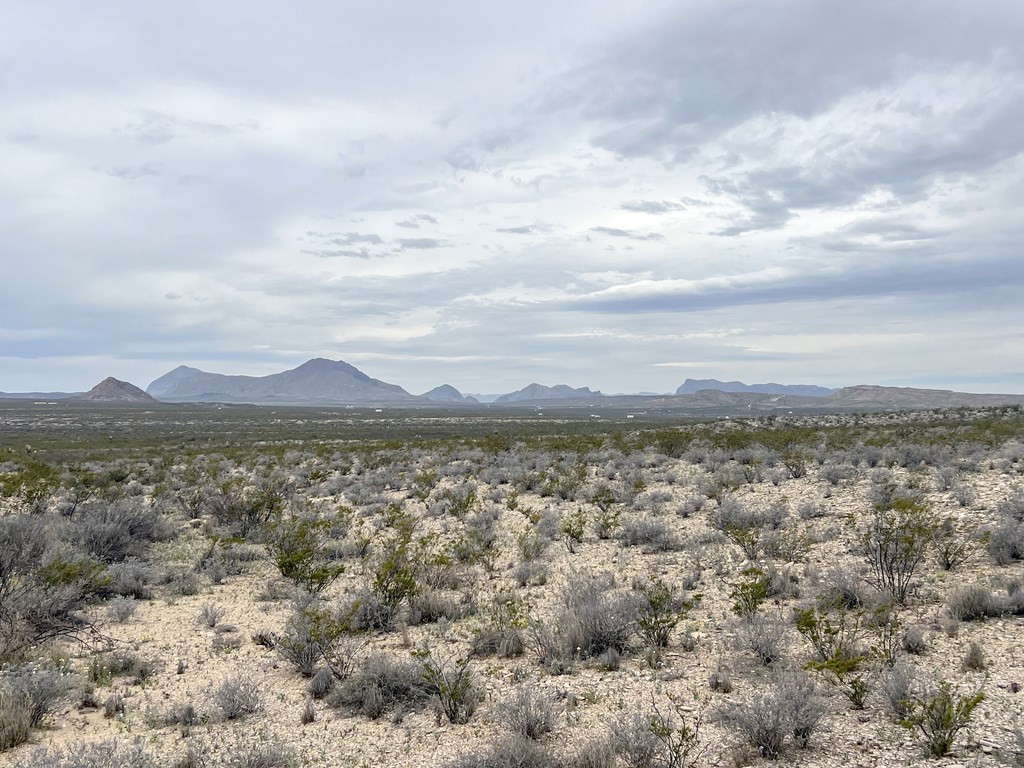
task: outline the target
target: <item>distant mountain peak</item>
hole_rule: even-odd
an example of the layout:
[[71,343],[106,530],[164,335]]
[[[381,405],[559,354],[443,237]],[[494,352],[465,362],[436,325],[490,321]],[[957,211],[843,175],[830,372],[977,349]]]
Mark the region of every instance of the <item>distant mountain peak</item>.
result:
[[153,403],[157,402],[153,397],[133,384],[119,380],[113,377],[108,377],[87,392],[71,399],[98,402],[124,402]]
[[454,387],[448,384],[442,384],[420,395],[420,397],[430,401],[439,402],[473,403],[478,402],[473,398],[464,396],[461,392]]

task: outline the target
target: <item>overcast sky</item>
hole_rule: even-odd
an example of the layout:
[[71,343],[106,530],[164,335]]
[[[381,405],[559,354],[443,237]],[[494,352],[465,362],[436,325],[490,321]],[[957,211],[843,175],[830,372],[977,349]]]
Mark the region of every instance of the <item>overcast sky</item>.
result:
[[111,375],[143,385],[181,363],[223,373],[267,374],[318,356],[342,360],[416,393],[447,382],[466,392],[507,392],[534,381],[624,392],[673,390],[687,377],[841,385],[869,383],[1024,393],[1024,4],[1016,0],[697,0],[664,2],[412,0],[189,1],[35,0],[0,4],[0,391],[77,390]]

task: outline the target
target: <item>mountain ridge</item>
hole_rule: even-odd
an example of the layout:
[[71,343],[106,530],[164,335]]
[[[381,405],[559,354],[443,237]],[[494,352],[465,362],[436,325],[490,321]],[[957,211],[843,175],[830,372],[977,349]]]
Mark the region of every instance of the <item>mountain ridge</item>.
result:
[[786,394],[817,397],[826,397],[836,391],[831,389],[814,385],[785,385],[772,382],[761,384],[748,384],[738,381],[731,381],[725,382],[715,379],[694,379],[688,378],[676,390],[675,395],[695,394],[700,391],[709,390],[715,390],[725,392],[748,392],[768,394]]
[[600,391],[591,391],[588,387],[574,388],[563,384],[552,386],[547,386],[536,383],[531,384],[517,391],[499,396],[494,403],[507,403],[546,400],[563,400],[604,397]]
[[398,386],[373,378],[346,362],[314,358],[292,369],[264,376],[229,375],[207,372],[181,365],[153,381],[146,390],[149,394],[164,400],[182,402],[223,402],[300,404],[305,403],[337,403],[341,404],[364,403],[413,402],[420,399]]

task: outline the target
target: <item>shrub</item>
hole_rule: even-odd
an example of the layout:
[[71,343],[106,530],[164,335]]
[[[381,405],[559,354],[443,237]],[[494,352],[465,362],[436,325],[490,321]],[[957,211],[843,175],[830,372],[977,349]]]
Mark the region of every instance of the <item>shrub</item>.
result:
[[824,517],[827,513],[824,505],[819,502],[804,500],[797,505],[797,514],[800,519],[805,520],[810,520]]
[[788,668],[778,670],[768,686],[748,700],[731,705],[723,713],[724,722],[733,728],[764,757],[774,760],[781,755],[787,738],[791,736],[795,744],[803,749],[817,729],[826,711],[824,704],[817,692],[813,681],[801,670]]
[[924,694],[911,697],[908,701],[909,714],[900,724],[909,729],[917,729],[923,735],[927,754],[934,757],[942,757],[949,754],[959,732],[969,725],[973,711],[985,698],[982,692],[961,696],[954,692],[951,684],[947,681],[940,681],[936,689]]
[[984,671],[988,665],[983,651],[981,647],[976,641],[972,641],[969,646],[964,658],[963,665],[964,669],[968,671]]
[[842,603],[818,606],[796,611],[794,616],[796,628],[811,644],[815,649],[818,661],[823,662],[836,658],[849,659],[862,655],[858,644],[864,633],[862,628],[863,614],[860,610],[851,610]]
[[223,681],[214,693],[214,703],[226,720],[234,720],[257,713],[262,709],[263,703],[262,694],[257,683],[249,677],[237,675]]
[[999,615],[1002,607],[998,598],[983,585],[979,584],[973,584],[955,589],[949,596],[946,603],[946,610],[951,617],[959,621],[967,621],[980,620]]
[[564,762],[565,768],[616,768],[617,762],[614,746],[609,739],[594,739],[584,743]]
[[866,558],[871,568],[876,588],[890,596],[900,605],[904,605],[908,598],[914,574],[928,552],[936,527],[932,513],[920,502],[913,499],[896,498],[884,503],[877,503],[870,524],[862,536]]
[[910,701],[915,693],[918,685],[917,671],[912,665],[902,661],[898,661],[883,677],[879,686],[882,696],[887,708],[897,721],[901,722],[907,719],[911,713]]
[[275,648],[286,660],[293,664],[298,672],[305,677],[312,677],[318,665],[325,655],[325,646],[322,635],[325,629],[318,620],[325,617],[310,606],[305,608],[298,606],[286,623],[284,630],[280,636],[275,638]]
[[785,708],[794,742],[800,748],[805,748],[813,734],[817,729],[826,712],[826,705],[819,693],[813,680],[801,670],[794,668],[787,668],[779,671],[776,676],[775,683],[776,695],[781,706]]
[[471,642],[472,654],[480,656],[496,655],[506,658],[521,656],[525,649],[525,639],[524,632],[529,623],[523,602],[510,595],[497,595],[492,601],[489,610],[489,625],[474,636]]
[[957,531],[956,525],[952,518],[946,518],[936,530],[935,541],[936,555],[940,566],[943,570],[951,571],[966,563],[973,553],[974,543],[971,539]]
[[234,745],[229,754],[219,762],[218,768],[296,768],[299,764],[298,758],[293,748],[275,739],[258,738],[245,740],[241,743]]
[[869,596],[866,590],[866,582],[862,574],[846,568],[836,567],[827,574],[824,580],[824,588],[818,599],[821,604],[841,604],[850,609],[863,607],[869,603]]
[[197,622],[210,628],[214,628],[226,612],[222,607],[211,601],[204,604],[197,619]]
[[122,562],[111,564],[107,569],[105,575],[106,583],[102,589],[102,594],[142,599],[150,599],[152,595],[152,589],[150,585],[153,579],[152,567],[142,562],[132,559],[128,559]]
[[99,502],[82,505],[69,523],[68,536],[92,556],[104,563],[120,563],[129,558],[139,558],[144,555],[149,544],[165,535],[158,512],[155,508],[146,506],[138,499],[127,499],[108,504]]
[[117,623],[123,623],[133,616],[138,608],[134,597],[122,597],[118,596],[111,599],[107,605],[107,614],[110,619]]
[[701,716],[688,717],[681,705],[672,699],[670,711],[662,711],[652,699],[651,710],[620,719],[611,729],[610,745],[630,768],[684,768],[695,765],[708,746],[700,742]]
[[769,692],[733,705],[725,712],[725,722],[739,733],[752,746],[756,748],[761,756],[770,759],[776,759],[781,755],[785,741],[790,729],[790,723],[776,696]]
[[782,658],[786,644],[787,630],[786,624],[778,619],[765,616],[759,613],[754,613],[746,616],[740,620],[736,628],[739,645],[753,652],[763,666],[770,666]]
[[772,578],[759,567],[751,566],[742,571],[743,580],[732,587],[730,596],[733,600],[733,612],[742,617],[755,613],[761,604],[770,597],[772,586]]
[[16,657],[22,651],[61,637],[78,638],[91,627],[77,612],[88,598],[101,586],[103,568],[97,562],[68,549],[56,540],[60,525],[47,515],[17,515],[0,516],[0,605],[4,617],[0,624],[0,662]]
[[266,544],[268,550],[282,576],[291,580],[313,594],[320,594],[344,572],[344,566],[331,560],[329,556],[329,536],[333,523],[329,520],[305,516],[295,516],[285,520],[278,520],[269,527]]
[[1024,559],[1024,524],[1011,521],[1005,521],[994,529],[988,532],[987,546],[989,553],[998,565],[1006,565],[1015,561]]
[[423,677],[422,666],[411,661],[401,661],[387,654],[378,653],[367,657],[360,667],[334,687],[327,700],[332,706],[343,707],[360,712],[371,719],[376,719],[386,712],[401,707],[421,705],[430,695],[430,691]]
[[31,724],[32,710],[31,704],[25,696],[18,692],[7,689],[0,689],[0,753],[28,741]]
[[597,657],[610,647],[621,653],[625,653],[635,629],[640,606],[634,595],[610,592],[611,581],[592,576],[583,576],[569,582],[562,594],[563,609],[556,615],[555,624],[569,657],[576,653],[585,658]]
[[422,662],[422,674],[428,689],[433,695],[438,708],[437,717],[439,722],[442,715],[451,723],[464,724],[472,717],[481,699],[481,695],[474,682],[473,674],[469,667],[469,658],[453,660],[438,661],[427,650],[418,654]]
[[74,683],[74,676],[64,670],[57,669],[34,662],[6,668],[0,673],[0,690],[8,692],[13,700],[21,700],[28,709],[30,727],[38,727],[44,718],[53,708],[56,702],[72,688]]
[[974,504],[977,498],[977,491],[970,485],[962,483],[958,483],[952,490],[952,495],[954,499],[960,507],[969,507]]
[[560,768],[560,762],[543,747],[535,742],[520,736],[514,736],[494,742],[486,751],[466,754],[446,764],[446,768]]
[[464,608],[455,599],[436,590],[427,589],[409,598],[409,610],[408,623],[413,626],[434,623],[442,619],[455,620],[462,618],[466,612]]
[[639,591],[642,597],[639,614],[636,620],[637,630],[646,643],[656,648],[667,647],[672,632],[683,618],[683,614],[687,607],[686,602],[659,578],[653,577],[647,582],[639,585]]
[[651,517],[631,517],[621,521],[619,533],[619,537],[624,546],[638,546],[643,548],[645,552],[652,553],[673,551],[679,548],[678,540],[665,520]]
[[145,751],[139,742],[126,743],[113,738],[104,741],[81,743],[65,748],[54,747],[36,750],[27,758],[17,763],[15,768],[109,768],[114,765],[120,768],[156,768],[156,762]]
[[519,685],[507,700],[501,704],[499,710],[499,717],[504,726],[512,732],[532,740],[539,740],[554,729],[555,722],[553,705],[550,697],[530,685]]

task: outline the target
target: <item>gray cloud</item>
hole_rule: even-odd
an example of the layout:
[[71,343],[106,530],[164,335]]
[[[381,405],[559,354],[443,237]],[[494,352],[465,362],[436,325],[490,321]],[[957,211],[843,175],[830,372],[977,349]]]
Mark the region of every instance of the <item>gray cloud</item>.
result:
[[620,207],[621,209],[633,212],[646,213],[656,215],[685,210],[685,206],[679,202],[671,201],[657,201],[635,200],[623,203]]
[[446,380],[466,391],[508,391],[529,380],[564,381],[605,391],[672,390],[687,376],[844,384],[868,382],[1024,391],[1020,354],[1024,180],[1024,7],[994,0],[965,5],[908,1],[640,2],[629,10],[577,0],[503,7],[446,0],[402,7],[402,25],[380,4],[298,4],[283,15],[269,0],[146,4],[52,2],[0,7],[6,79],[0,121],[0,231],[4,231],[4,279],[0,283],[0,390],[82,389],[111,374],[143,384],[182,362],[225,372],[268,373],[319,355],[365,362],[368,372],[420,392]]
[[420,228],[423,223],[438,224],[438,220],[434,217],[426,214],[419,214],[411,218],[396,222],[396,226],[404,228]]
[[443,248],[449,245],[445,240],[433,238],[399,238],[395,241],[404,249],[425,250]]
[[624,229],[602,226],[590,228],[590,232],[606,235],[612,237],[644,241],[648,241],[665,240],[664,236],[658,233],[643,233]]

